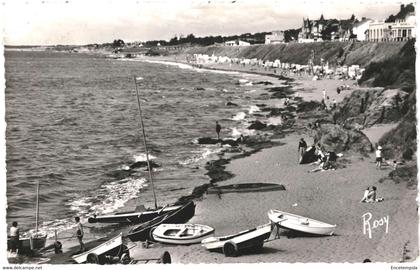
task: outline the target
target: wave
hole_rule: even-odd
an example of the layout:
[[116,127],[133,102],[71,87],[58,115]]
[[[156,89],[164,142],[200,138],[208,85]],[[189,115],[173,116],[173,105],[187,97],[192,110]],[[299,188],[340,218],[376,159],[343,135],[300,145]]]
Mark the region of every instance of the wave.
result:
[[246,115],[246,113],[244,112],[238,112],[232,119],[232,120],[239,121],[245,119]]
[[[145,153],[140,154],[136,155],[133,156],[134,162],[148,161],[147,160],[147,158]],[[148,155],[149,159],[149,160],[156,159],[156,157],[150,154]]]
[[260,110],[261,109],[257,106],[254,105],[250,106],[248,113],[251,114],[253,114],[255,112],[259,112]]
[[212,147],[206,147],[197,152],[193,156],[186,159],[178,162],[181,165],[188,165],[193,164],[206,159],[210,157],[211,155],[216,154],[221,152],[222,150],[219,146],[216,146]]

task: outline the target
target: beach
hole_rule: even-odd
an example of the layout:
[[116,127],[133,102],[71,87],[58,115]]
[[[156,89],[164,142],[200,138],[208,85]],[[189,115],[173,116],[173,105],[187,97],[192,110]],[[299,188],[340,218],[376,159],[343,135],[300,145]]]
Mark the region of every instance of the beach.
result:
[[[344,165],[335,170],[308,172],[318,166],[313,164],[298,164],[297,146],[300,138],[304,138],[310,146],[313,142],[311,132],[304,128],[284,129],[284,134],[275,134],[267,145],[252,149],[243,148],[240,154],[224,149],[217,155],[228,164],[215,168],[219,172],[227,172],[231,175],[219,182],[216,177],[210,180],[219,185],[226,185],[244,183],[272,183],[284,185],[287,190],[248,193],[204,194],[200,196],[195,195],[196,207],[195,215],[188,223],[204,224],[215,228],[215,236],[224,236],[255,227],[269,222],[267,213],[271,208],[300,215],[336,225],[334,235],[321,237],[302,235],[295,235],[284,229],[279,230],[279,238],[265,243],[262,250],[255,252],[246,252],[236,257],[225,257],[222,253],[206,251],[200,244],[186,246],[166,245],[155,242],[145,249],[139,241],[129,252],[134,259],[159,257],[164,251],[170,251],[173,263],[183,264],[198,263],[293,263],[297,262],[360,263],[367,259],[373,262],[394,262],[411,261],[418,257],[418,218],[416,198],[417,188],[404,182],[378,181],[388,175],[391,170],[391,166],[385,166],[380,170],[376,169],[374,152],[364,155],[344,151],[342,159]],[[327,89],[328,95],[340,102],[355,89],[362,89],[353,84],[354,81],[333,80],[312,80],[308,77],[293,77],[293,97],[300,97],[305,101],[321,101],[323,89]],[[369,203],[360,203],[364,190],[371,185],[378,187],[378,196],[384,198],[383,202]],[[390,130],[393,125],[383,125],[369,129],[365,132],[373,144],[377,142],[383,133]],[[346,90],[337,95],[335,88],[343,84],[352,85],[352,90]],[[283,99],[271,99],[267,101],[272,107],[282,107]],[[77,243],[70,241],[65,246],[70,246]]]
[[[417,188],[407,188],[405,183],[396,184],[390,181],[379,184],[378,180],[389,173],[391,168],[375,169],[373,152],[368,158],[355,155],[343,156],[350,161],[344,169],[307,173],[316,165],[299,165],[297,161],[297,143],[302,136],[309,144],[313,140],[306,134],[293,133],[278,141],[283,145],[263,150],[248,157],[232,160],[226,167],[226,171],[233,173],[234,177],[223,182],[223,185],[254,182],[285,184],[286,191],[279,191],[255,193],[230,193],[219,196],[212,194],[205,195],[197,204],[196,213],[189,223],[205,224],[216,228],[216,235],[221,236],[231,234],[263,224],[269,221],[267,214],[268,209],[277,209],[320,220],[337,226],[334,235],[329,237],[290,237],[284,229],[279,239],[265,244],[263,249],[256,254],[248,254],[233,258],[226,257],[221,253],[210,253],[198,245],[187,247],[163,247],[173,254],[174,263],[240,263],[283,262],[287,263],[304,262],[344,262],[359,263],[366,259],[376,262],[401,262],[404,256],[409,256],[411,261],[418,256],[418,216],[416,204]],[[303,85],[311,84],[312,88],[300,87],[299,94],[303,96],[321,97],[325,85],[337,85],[341,81],[307,81]],[[385,201],[377,203],[360,203],[365,187],[376,184],[378,191],[378,196],[383,197]],[[365,230],[363,216],[372,213],[371,226],[375,219],[379,220],[384,217],[389,217],[389,224],[373,229],[371,239]],[[141,250],[138,254],[147,254],[150,250]],[[374,132],[373,139],[380,135]],[[405,249],[410,251],[403,255]]]

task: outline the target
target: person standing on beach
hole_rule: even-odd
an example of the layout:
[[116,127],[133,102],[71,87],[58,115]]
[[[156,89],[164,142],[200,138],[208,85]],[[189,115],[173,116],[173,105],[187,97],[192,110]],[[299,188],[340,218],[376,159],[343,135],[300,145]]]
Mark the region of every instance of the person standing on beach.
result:
[[220,140],[220,132],[222,127],[221,126],[218,122],[217,120],[216,123],[216,131],[218,140]]
[[306,150],[307,146],[307,144],[303,138],[301,138],[298,145],[299,160],[298,162],[300,163]]
[[81,252],[85,251],[85,247],[83,241],[83,239],[84,233],[82,224],[80,223],[80,219],[79,217],[75,217],[75,221],[77,226],[76,235],[80,245],[80,250]]
[[382,155],[382,147],[380,146],[378,146],[376,152],[375,151],[376,161],[376,167],[377,169],[381,169]]
[[10,229],[10,236],[11,244],[10,251],[14,253],[15,253],[18,251],[19,247],[19,231],[18,224],[16,221],[12,223],[12,227]]

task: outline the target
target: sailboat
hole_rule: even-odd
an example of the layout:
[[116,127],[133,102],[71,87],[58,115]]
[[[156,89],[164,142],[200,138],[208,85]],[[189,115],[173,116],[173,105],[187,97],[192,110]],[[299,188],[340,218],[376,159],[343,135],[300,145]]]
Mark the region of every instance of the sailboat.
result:
[[[136,210],[128,212],[121,212],[109,215],[105,215],[89,217],[88,220],[89,223],[109,223],[132,224],[138,224],[150,221],[158,217],[169,214],[178,213],[183,214],[183,211],[178,211],[190,202],[179,205],[173,205],[161,207],[158,207],[157,202],[151,169],[147,144],[143,120],[139,94],[138,87],[138,81],[144,80],[140,76],[134,79],[135,86],[141,126],[142,132],[143,141],[146,154],[146,158],[149,175],[149,179],[151,184],[154,201],[154,209],[147,209],[142,206],[138,207]],[[194,202],[192,203],[194,210],[195,208]]]
[[[39,250],[45,247],[47,236],[45,233],[42,233],[38,231],[39,214],[39,187],[40,185],[38,180],[37,184],[36,195],[36,215],[35,228],[35,232],[31,233],[29,236],[23,237],[19,239],[18,254],[21,254],[30,255]],[[11,245],[11,241],[9,238],[8,240],[8,250]]]

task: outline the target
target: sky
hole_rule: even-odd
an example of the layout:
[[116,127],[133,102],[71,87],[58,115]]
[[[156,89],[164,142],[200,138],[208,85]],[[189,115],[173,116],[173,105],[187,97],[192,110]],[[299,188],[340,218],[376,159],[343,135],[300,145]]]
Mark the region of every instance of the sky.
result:
[[228,35],[300,28],[302,23],[302,18],[318,19],[322,13],[325,18],[348,19],[353,13],[357,18],[366,17],[378,20],[384,20],[391,14],[396,14],[399,10],[401,3],[406,4],[414,1],[379,0],[324,0],[320,1],[300,0],[287,1],[283,0],[229,0],[181,0],[175,1],[161,0],[10,0],[2,0],[0,8],[0,17],[3,33],[3,43],[7,45],[45,45],[68,44],[81,45],[86,44],[111,42],[116,39],[122,39],[126,42],[154,40],[168,40],[176,35],[187,35],[192,33],[196,36],[219,35]]

